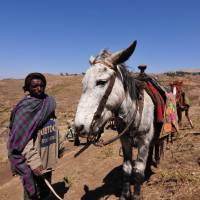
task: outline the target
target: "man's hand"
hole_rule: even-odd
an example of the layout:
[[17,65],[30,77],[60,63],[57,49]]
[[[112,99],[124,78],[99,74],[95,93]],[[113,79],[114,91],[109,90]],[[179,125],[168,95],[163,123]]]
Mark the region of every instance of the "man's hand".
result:
[[33,170],[33,173],[37,176],[41,176],[43,173],[44,168],[43,167],[41,164],[40,166]]

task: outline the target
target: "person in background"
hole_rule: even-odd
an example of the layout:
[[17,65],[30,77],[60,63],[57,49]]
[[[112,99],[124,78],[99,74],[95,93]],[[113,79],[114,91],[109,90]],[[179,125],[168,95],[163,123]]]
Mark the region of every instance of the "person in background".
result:
[[24,188],[24,200],[31,200],[48,199],[49,197],[50,191],[45,182],[44,183],[44,178],[51,182],[52,171],[59,157],[61,157],[64,151],[64,144],[57,128],[55,112],[56,104],[55,99],[45,93],[46,84],[47,84],[45,76],[40,73],[30,73],[25,79],[23,90],[28,93],[14,108],[11,113],[10,122],[10,129],[8,141],[8,158],[9,158],[13,175],[20,175]]
[[71,120],[67,123],[69,124],[68,127],[66,135],[67,140],[71,142],[74,142],[74,146],[78,146],[80,145],[80,141],[79,137],[76,133],[74,127],[74,120]]

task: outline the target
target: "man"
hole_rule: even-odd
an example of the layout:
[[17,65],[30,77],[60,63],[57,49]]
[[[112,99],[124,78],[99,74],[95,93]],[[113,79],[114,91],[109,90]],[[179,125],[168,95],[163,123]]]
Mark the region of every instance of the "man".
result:
[[23,86],[24,92],[29,92],[15,107],[11,112],[9,137],[8,142],[8,156],[10,161],[13,174],[17,174],[21,177],[24,188],[24,200],[30,200],[47,199],[50,192],[44,181],[44,178],[51,181],[52,170],[56,163],[57,159],[64,149],[63,143],[60,140],[59,133],[56,127],[55,109],[56,105],[54,98],[45,94],[46,82],[46,78],[40,73],[30,73],[25,79],[24,88]]

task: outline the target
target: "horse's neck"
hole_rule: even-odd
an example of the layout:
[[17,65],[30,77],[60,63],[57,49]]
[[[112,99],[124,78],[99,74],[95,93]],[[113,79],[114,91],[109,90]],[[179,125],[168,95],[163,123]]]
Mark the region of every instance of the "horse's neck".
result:
[[[129,122],[133,115],[135,111],[136,107],[136,101],[137,97],[136,92],[136,85],[134,80],[133,77],[127,76],[128,77],[124,77],[123,72],[122,74],[121,70],[117,77],[116,82],[117,90],[120,91],[121,95],[118,96],[118,99],[120,99],[119,109],[117,109],[117,117],[118,117],[124,120],[122,121]],[[125,87],[124,83],[122,82],[126,81],[126,85]],[[124,88],[126,87],[126,89]],[[119,98],[120,97],[122,98]]]
[[127,122],[132,118],[134,111],[135,113],[136,107],[136,100],[133,100],[131,99],[129,94],[127,94],[120,107],[118,113],[118,117],[122,119],[126,122]]
[[178,92],[176,96],[177,102],[179,106],[183,106],[184,104],[183,92],[181,91],[179,92]]

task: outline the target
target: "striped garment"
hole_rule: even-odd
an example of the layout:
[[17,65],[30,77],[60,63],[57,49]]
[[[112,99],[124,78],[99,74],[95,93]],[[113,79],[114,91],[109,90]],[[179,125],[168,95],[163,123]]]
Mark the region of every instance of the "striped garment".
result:
[[11,114],[10,125],[10,129],[8,141],[8,156],[11,163],[11,167],[13,174],[20,174],[23,184],[30,196],[36,196],[36,189],[35,184],[33,178],[32,172],[28,165],[26,164],[24,156],[23,157],[22,152],[29,141],[29,140],[33,138],[34,134],[40,128],[46,123],[50,116],[55,110],[56,105],[55,101],[53,97],[47,96],[43,99],[39,99],[27,96],[21,100],[12,111]]

